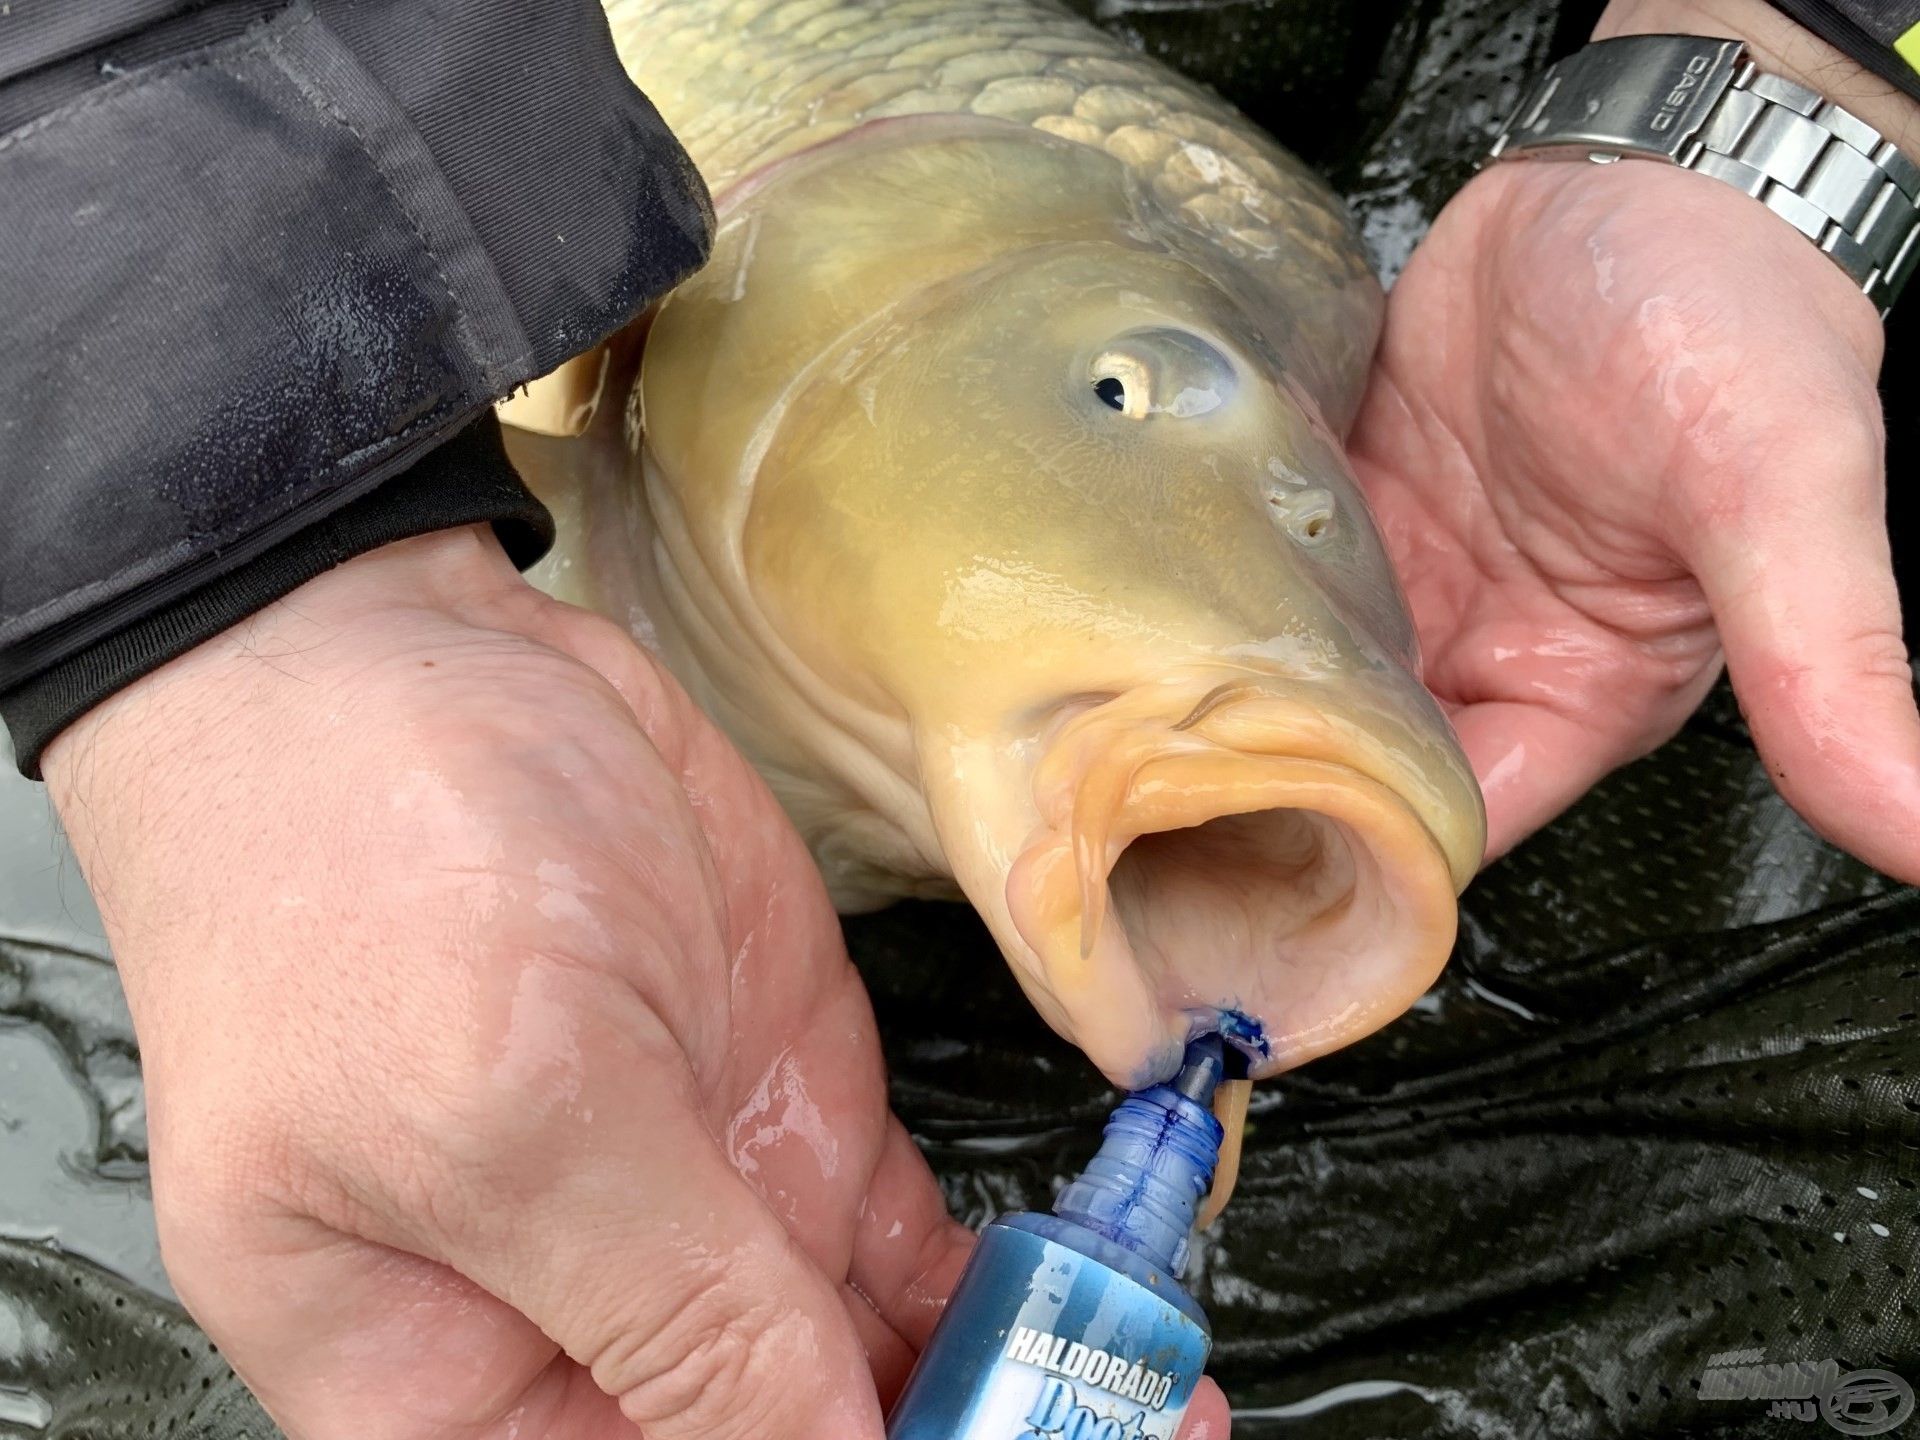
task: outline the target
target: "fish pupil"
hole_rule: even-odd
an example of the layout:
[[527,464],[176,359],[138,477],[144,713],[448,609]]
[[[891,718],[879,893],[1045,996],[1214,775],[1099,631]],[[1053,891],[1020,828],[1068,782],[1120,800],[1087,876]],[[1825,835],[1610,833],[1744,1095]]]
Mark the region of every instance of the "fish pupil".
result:
[[1115,411],[1124,411],[1126,403],[1126,389],[1123,381],[1116,377],[1109,376],[1097,379],[1093,386],[1095,392],[1102,402]]

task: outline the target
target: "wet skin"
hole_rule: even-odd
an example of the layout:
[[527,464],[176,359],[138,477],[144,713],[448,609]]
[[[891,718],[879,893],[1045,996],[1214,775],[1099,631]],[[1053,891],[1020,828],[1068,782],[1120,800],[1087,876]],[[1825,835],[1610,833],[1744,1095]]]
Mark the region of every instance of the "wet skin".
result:
[[1484,820],[1470,768],[1417,672],[1411,622],[1342,450],[1378,330],[1382,295],[1342,204],[1320,178],[1213,94],[1047,0],[611,0],[607,15],[624,63],[679,135],[713,192],[718,228],[711,262],[612,349],[636,368],[581,362],[503,409],[509,422],[578,438],[524,437],[514,456],[560,517],[561,540],[535,582],[632,628],[756,764],[799,827],[843,911],[910,894],[962,895],[984,917],[1036,1008],[1119,1086],[1165,1077],[1190,1036],[1235,1009],[1265,1026],[1267,1073],[1347,1044],[1399,1013],[1434,979],[1453,942],[1456,896],[1482,857]]
[[[1297,299],[1332,281],[1242,262],[1144,194],[1128,167],[1096,148],[1002,122],[943,115],[873,123],[780,162],[723,201],[713,260],[650,319],[637,372],[618,370],[587,433],[514,451],[562,516],[562,541],[534,580],[635,628],[770,780],[847,910],[914,893],[962,893],[983,915],[1040,1013],[1120,1086],[1163,1079],[1190,1035],[1230,1007],[1265,1024],[1265,1071],[1305,1062],[1397,1016],[1432,980],[1452,945],[1456,892],[1476,871],[1483,839],[1479,794],[1443,716],[1417,680],[1411,623],[1328,414],[1352,386],[1346,374],[1316,374]],[[1370,335],[1371,279],[1349,281],[1352,334]]]
[[[178,1292],[291,1436],[880,1437],[881,1403],[897,1390],[970,1244],[887,1105],[871,1012],[811,861],[757,778],[656,665],[609,625],[526,587],[488,536],[461,531],[390,547],[345,565],[98,710],[49,754],[46,772],[106,921],[142,1046],[162,1251]],[[1197,1416],[1218,1434],[1224,1407],[1211,1389]]]
[[1394,289],[1382,351],[1349,448],[1409,594],[1424,646],[1426,680],[1449,710],[1486,793],[1492,854],[1504,851],[1578,797],[1599,776],[1669,737],[1726,665],[1771,776],[1793,806],[1827,837],[1896,877],[1920,881],[1920,737],[1886,534],[1884,434],[1876,385],[1884,338],[1876,314],[1840,271],[1794,231],[1730,188],[1655,166],[1502,165],[1475,180],[1444,214]]

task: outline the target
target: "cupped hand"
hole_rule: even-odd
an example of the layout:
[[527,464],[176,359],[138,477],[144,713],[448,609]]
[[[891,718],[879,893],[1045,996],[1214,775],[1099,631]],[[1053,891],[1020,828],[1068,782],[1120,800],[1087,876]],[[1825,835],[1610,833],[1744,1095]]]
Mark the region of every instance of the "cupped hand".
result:
[[1720,182],[1652,164],[1537,161],[1496,165],[1475,179],[1443,213],[1391,292],[1385,338],[1352,443],[1355,465],[1398,563],[1421,634],[1428,682],[1450,710],[1487,795],[1492,854],[1511,847],[1607,772],[1672,735],[1726,664],[1769,773],[1793,807],[1828,837],[1894,876],[1920,881],[1920,738],[1884,519],[1884,437],[1875,385],[1883,339],[1875,311],[1832,262],[1766,208]]
[[[488,536],[468,530],[395,545],[353,561],[122,693],[59,738],[43,767],[104,914],[141,1040],[162,1254],[182,1298],[294,1440],[607,1439],[880,1440],[882,1407],[901,1386],[971,1245],[904,1130],[889,1114],[874,1018],[811,860],[764,786],[668,676],[615,627],[525,586]],[[1187,1440],[1225,1436],[1226,1403],[1210,1384],[1191,1409]]]
[[396,545],[352,562],[111,700],[56,742],[44,767],[104,914],[143,1046],[162,1251],[181,1296],[292,1437],[650,1437],[880,1437],[882,1404],[901,1384],[970,1243],[887,1104],[873,1016],[811,862],[762,784],[660,669],[606,623],[542,597],[519,580],[491,540],[469,530]]
[[60,739],[44,767],[107,921],[140,1036],[150,1099],[155,1196],[166,1263],[183,1299],[293,1436],[611,1436],[624,1416],[649,1437],[880,1436],[879,1395],[898,1386],[967,1247],[921,1159],[887,1108],[873,1016],[810,861],[759,781],[664,674],[610,626],[534,593],[476,532],[400,544],[349,564],[115,699]]

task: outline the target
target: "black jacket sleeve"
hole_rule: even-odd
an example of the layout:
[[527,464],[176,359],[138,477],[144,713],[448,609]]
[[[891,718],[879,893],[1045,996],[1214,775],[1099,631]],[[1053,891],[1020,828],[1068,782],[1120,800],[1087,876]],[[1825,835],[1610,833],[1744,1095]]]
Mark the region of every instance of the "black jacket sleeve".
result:
[[545,544],[546,519],[501,456],[488,404],[624,324],[704,259],[713,218],[689,160],[623,71],[594,0],[17,0],[0,8],[0,703],[29,774],[42,743],[89,704],[353,552],[438,526],[491,520],[523,563]]
[[1920,0],[1771,0],[1775,7],[1913,98],[1920,99]]

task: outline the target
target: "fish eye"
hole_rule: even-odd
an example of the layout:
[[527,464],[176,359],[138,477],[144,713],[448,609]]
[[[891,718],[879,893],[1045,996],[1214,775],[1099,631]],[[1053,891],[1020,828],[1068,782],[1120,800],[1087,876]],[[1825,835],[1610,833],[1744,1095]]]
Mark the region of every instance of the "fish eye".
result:
[[1233,393],[1238,380],[1234,365],[1219,349],[1197,335],[1176,329],[1155,327],[1129,332],[1116,338],[1092,363],[1089,376],[1094,394],[1105,407],[1136,421],[1156,415],[1182,419],[1208,414],[1224,405]]
[[1103,353],[1093,362],[1091,377],[1094,393],[1105,406],[1129,418],[1144,419],[1153,409],[1153,388],[1150,370],[1141,355],[1114,347]]

